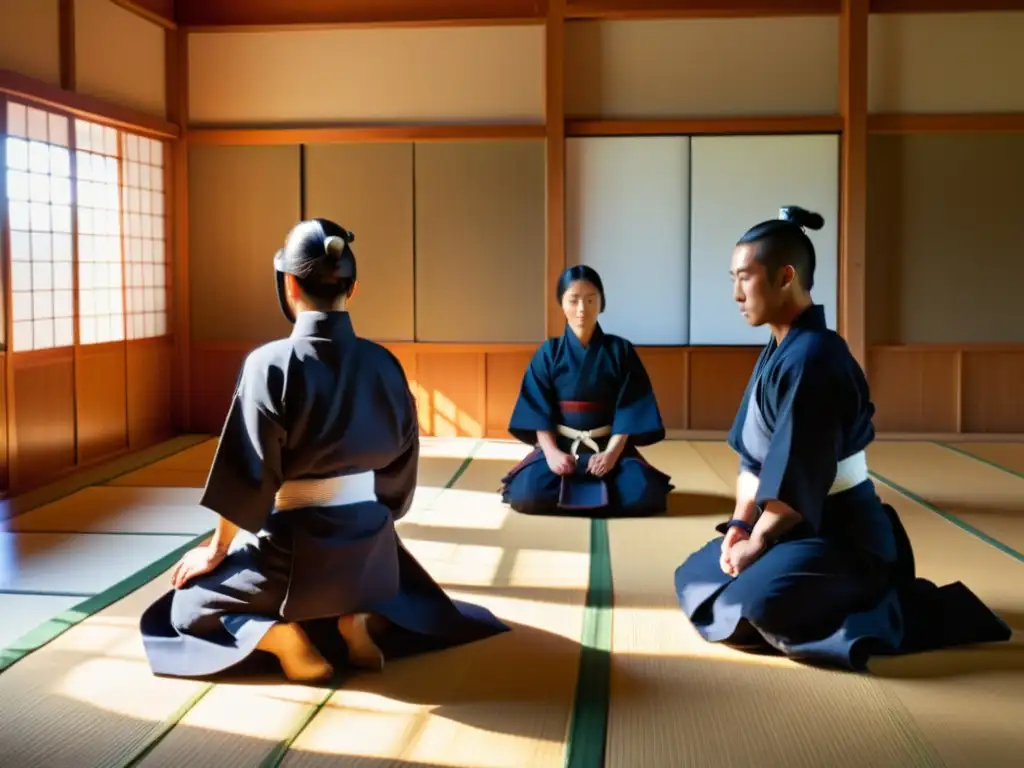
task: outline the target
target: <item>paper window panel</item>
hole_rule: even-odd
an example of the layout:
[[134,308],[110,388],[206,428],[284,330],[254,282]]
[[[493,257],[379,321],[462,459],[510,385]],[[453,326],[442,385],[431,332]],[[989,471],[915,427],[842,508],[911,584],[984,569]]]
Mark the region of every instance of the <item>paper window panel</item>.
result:
[[167,335],[167,266],[165,240],[166,227],[164,189],[164,148],[160,141],[127,133],[122,136],[122,155],[124,159],[122,200],[124,209],[125,231],[125,295],[128,339],[134,339]]
[[125,327],[123,298],[121,209],[117,131],[110,127],[82,120],[75,120],[77,213],[78,217],[78,254],[79,342],[84,345],[125,340]]
[[72,229],[69,120],[66,116],[11,101],[7,101],[6,178],[10,244],[13,336],[11,342],[13,351],[26,351],[74,345],[73,303],[71,299]]

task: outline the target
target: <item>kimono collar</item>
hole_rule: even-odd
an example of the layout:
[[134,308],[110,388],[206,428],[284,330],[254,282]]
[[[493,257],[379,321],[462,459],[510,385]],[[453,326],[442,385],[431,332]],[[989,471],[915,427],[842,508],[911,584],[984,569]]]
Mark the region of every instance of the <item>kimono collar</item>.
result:
[[599,322],[596,324],[589,343],[586,348],[581,341],[569,325],[566,323],[563,335],[567,338],[568,342],[575,348],[581,351],[585,351],[591,347],[595,346],[595,343],[599,343],[604,334]]
[[347,311],[332,311],[328,312],[314,311],[305,311],[298,314],[291,334],[291,338],[308,338],[312,337],[327,338],[338,340],[353,338],[355,334],[350,315]]
[[797,316],[790,327],[811,330],[823,330],[827,329],[824,309],[823,305],[811,304]]

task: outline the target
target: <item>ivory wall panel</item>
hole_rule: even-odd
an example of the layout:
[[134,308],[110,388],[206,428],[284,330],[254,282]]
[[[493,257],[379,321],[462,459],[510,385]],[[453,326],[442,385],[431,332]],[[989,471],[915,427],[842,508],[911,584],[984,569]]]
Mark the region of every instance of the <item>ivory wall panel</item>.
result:
[[640,118],[835,114],[838,110],[838,21],[835,16],[726,19],[690,19],[569,22],[566,26],[566,115],[579,117]]
[[166,78],[165,29],[107,0],[75,0],[76,91],[163,118],[166,113]]
[[896,113],[968,113],[1024,111],[1024,7],[1021,12],[981,12],[954,14],[925,13],[915,14],[880,14],[871,16],[869,31],[869,108],[871,112]]
[[696,345],[762,345],[768,340],[768,328],[751,328],[738,311],[729,274],[731,256],[737,241],[751,227],[764,220],[776,218],[782,206],[798,205],[821,214],[826,222],[822,230],[807,232],[816,250],[817,263],[812,294],[815,302],[824,305],[829,328],[836,328],[838,292],[839,137],[832,135],[798,135],[790,136],[746,136],[696,137],[692,139],[690,318],[690,343]]
[[607,137],[568,139],[566,154],[566,235],[568,264],[589,264],[601,274],[609,304],[600,322],[606,331],[627,337],[636,345],[686,345],[689,334],[689,183],[690,137],[667,136],[663,137]]
[[14,71],[56,85],[60,83],[59,0],[0,0],[0,68]]
[[545,147],[543,141],[492,141],[484,142],[447,142],[418,144],[415,151],[416,269],[416,341],[437,342],[528,342],[544,340],[544,302],[555,301],[545,288]]
[[413,144],[357,144],[311,145],[305,149],[306,218],[325,217],[354,232],[356,238],[352,245],[357,261],[357,291],[350,305],[353,321],[359,334],[378,341],[410,341],[414,339],[413,168]]
[[189,273],[192,340],[197,341],[223,341],[260,343],[290,334],[291,327],[279,311],[271,260],[300,216],[300,163],[298,146],[199,146],[189,150]]
[[379,123],[542,122],[544,113],[544,28],[540,25],[526,26],[332,29],[231,33],[195,33],[190,36],[189,76],[190,120],[197,124],[232,123],[309,123],[332,121]]

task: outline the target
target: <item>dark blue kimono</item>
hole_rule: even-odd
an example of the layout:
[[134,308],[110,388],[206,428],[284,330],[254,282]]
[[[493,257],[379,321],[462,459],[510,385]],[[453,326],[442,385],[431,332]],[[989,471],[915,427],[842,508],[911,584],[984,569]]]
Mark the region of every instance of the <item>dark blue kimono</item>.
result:
[[863,451],[874,438],[872,405],[866,378],[841,337],[826,328],[823,309],[816,304],[803,313],[780,344],[773,339],[761,352],[729,435],[729,445],[739,454],[741,467],[760,478],[755,501],[759,508],[771,500],[783,501],[800,514],[803,520],[733,579],[719,565],[722,537],[716,537],[686,560],[675,572],[675,588],[681,607],[703,638],[755,652],[778,653],[810,663],[863,671],[871,655],[902,654],[959,645],[1009,640],[1011,629],[960,582],[942,587],[916,577],[912,547],[894,508],[881,502],[869,477],[830,494],[840,461]]
[[[266,344],[250,354],[243,367],[201,503],[242,528],[225,560],[213,571],[161,596],[141,617],[141,632],[152,671],[162,675],[204,677],[227,671],[256,671],[270,656],[254,649],[275,621],[299,622],[324,656],[338,669],[348,655],[337,629],[337,617],[358,612],[380,613],[392,626],[378,644],[387,656],[399,656],[482,639],[509,629],[482,607],[452,601],[402,544],[394,525],[410,508],[416,484],[419,443],[416,408],[401,366],[387,349],[355,335],[347,312],[300,313],[290,337]],[[276,510],[275,498],[284,481],[331,477],[371,471],[376,500]]]
[[[509,433],[535,449],[503,478],[502,497],[513,509],[526,514],[581,514],[592,517],[646,516],[664,513],[672,486],[669,477],[646,462],[636,448],[660,442],[666,434],[649,377],[634,347],[627,339],[604,333],[598,325],[586,348],[568,326],[561,337],[548,339],[536,352],[524,376],[510,422]],[[614,468],[599,478],[585,471],[593,448],[578,444],[575,474],[563,478],[552,473],[537,442],[537,431],[556,432],[559,424],[578,431],[610,426],[610,435],[591,439],[603,451],[614,433],[630,436]],[[555,434],[560,449],[570,454],[574,439]]]

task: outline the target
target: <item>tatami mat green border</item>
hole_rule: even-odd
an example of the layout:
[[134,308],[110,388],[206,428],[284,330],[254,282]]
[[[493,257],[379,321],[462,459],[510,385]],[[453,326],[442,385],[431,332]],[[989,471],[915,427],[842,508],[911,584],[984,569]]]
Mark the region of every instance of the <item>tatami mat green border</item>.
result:
[[1021,479],[1024,479],[1024,474],[1013,469],[1002,465],[990,459],[978,455],[965,448],[942,441],[933,443],[939,446],[955,453],[966,457]]
[[613,594],[613,583],[607,520],[592,518],[590,536],[590,563],[575,702],[567,740],[565,763],[566,768],[604,768],[610,697]]
[[914,492],[898,484],[873,470],[869,470],[869,474],[878,481],[883,483],[907,498],[944,519],[960,529],[1019,561],[1024,563],[1024,554],[984,532],[952,513],[940,508]]
[[183,554],[212,534],[212,529],[187,542],[123,580],[65,611],[28,632],[12,644],[0,651],[0,672],[37,650],[43,647],[73,627],[140,588],[174,565]]
[[13,518],[92,486],[107,483],[114,479],[138,470],[215,438],[207,434],[187,434],[175,437],[150,447],[125,455],[114,460],[80,472],[42,487],[7,500],[7,514],[0,517],[7,519]]

